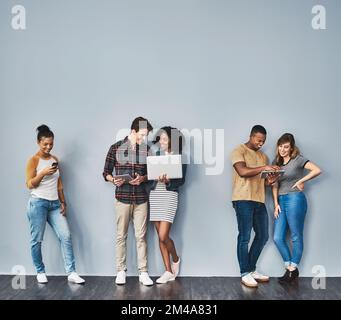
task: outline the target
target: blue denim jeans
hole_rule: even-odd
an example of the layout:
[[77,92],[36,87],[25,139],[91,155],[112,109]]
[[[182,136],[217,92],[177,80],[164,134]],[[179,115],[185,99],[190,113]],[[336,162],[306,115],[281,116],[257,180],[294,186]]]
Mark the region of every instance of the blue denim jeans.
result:
[[[283,259],[286,266],[292,265],[293,266],[297,266],[300,262],[303,252],[303,236],[304,222],[307,210],[307,203],[306,198],[303,192],[293,192],[288,194],[279,196],[279,203],[281,210],[278,217],[274,223],[274,241]],[[286,241],[287,230],[290,229],[292,245],[292,254]]]
[[37,273],[45,273],[45,267],[42,259],[41,244],[43,240],[46,224],[47,221],[56,234],[60,242],[62,254],[63,255],[65,270],[68,274],[75,271],[75,262],[72,244],[71,237],[66,217],[60,213],[60,204],[59,200],[51,201],[43,199],[31,197],[28,203],[27,210],[27,214],[30,225],[31,237],[31,253],[34,265],[36,269]]
[[[256,270],[257,261],[265,244],[267,241],[269,236],[268,229],[268,216],[266,208],[263,203],[252,201],[240,200],[242,201],[233,201],[233,206],[236,212],[239,233],[237,243],[237,253],[240,269],[241,277]],[[255,236],[250,249],[248,248],[250,240],[252,228],[255,230]]]

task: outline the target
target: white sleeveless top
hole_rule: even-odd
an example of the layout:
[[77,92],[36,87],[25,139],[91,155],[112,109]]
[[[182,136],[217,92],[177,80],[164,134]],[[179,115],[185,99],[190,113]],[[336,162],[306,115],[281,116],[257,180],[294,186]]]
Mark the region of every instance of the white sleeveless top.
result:
[[[59,199],[58,194],[58,189],[59,169],[52,175],[48,175],[44,177],[37,188],[33,188],[31,192],[31,196],[35,198],[40,198],[52,201],[57,200]],[[46,160],[39,158],[39,162],[37,167],[36,170],[37,174],[44,169],[51,166],[53,162],[57,162],[56,161],[52,156],[49,160]]]

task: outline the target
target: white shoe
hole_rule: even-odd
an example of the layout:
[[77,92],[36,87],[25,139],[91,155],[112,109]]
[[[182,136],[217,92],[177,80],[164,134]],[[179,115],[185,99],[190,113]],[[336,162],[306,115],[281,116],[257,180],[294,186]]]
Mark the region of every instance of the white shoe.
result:
[[181,263],[180,256],[177,262],[172,262],[171,267],[173,275],[176,277],[178,276],[180,268],[180,261]]
[[67,276],[69,277],[67,278],[69,282],[75,283],[77,284],[81,284],[85,283],[85,280],[79,276],[76,272],[73,272]]
[[38,283],[44,284],[48,282],[48,281],[47,277],[45,273],[38,273],[37,275],[37,279]]
[[153,281],[152,280],[149,276],[148,272],[141,272],[139,276],[139,279],[140,283],[141,283],[146,286],[151,286],[153,285]]
[[170,281],[174,281],[175,279],[175,275],[172,273],[168,271],[165,271],[163,275],[159,278],[156,281],[156,283],[160,284],[164,284]]
[[256,271],[255,271],[251,273],[251,276],[258,282],[268,282],[269,280],[269,276],[266,276],[261,274]]
[[126,272],[124,271],[119,271],[117,274],[116,278],[115,283],[119,285],[124,285],[126,282]]
[[256,280],[252,277],[251,273],[248,273],[248,274],[242,277],[241,280],[242,284],[243,284],[248,287],[253,288],[257,288],[258,286],[258,284]]

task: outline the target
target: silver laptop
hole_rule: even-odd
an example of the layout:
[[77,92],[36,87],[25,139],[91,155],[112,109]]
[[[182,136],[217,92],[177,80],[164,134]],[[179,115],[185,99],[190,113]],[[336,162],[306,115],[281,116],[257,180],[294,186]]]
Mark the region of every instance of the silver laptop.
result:
[[147,156],[147,172],[148,180],[157,180],[162,174],[167,174],[168,178],[172,179],[177,178],[182,178],[182,162],[181,155],[165,155],[161,156]]

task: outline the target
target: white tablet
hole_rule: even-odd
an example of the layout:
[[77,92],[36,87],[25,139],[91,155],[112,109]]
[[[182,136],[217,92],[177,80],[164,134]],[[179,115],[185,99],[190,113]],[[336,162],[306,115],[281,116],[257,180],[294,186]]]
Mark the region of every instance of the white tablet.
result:
[[171,179],[182,178],[182,159],[181,155],[165,155],[161,156],[147,156],[147,172],[148,180],[158,180],[160,176],[166,174],[170,180]]
[[285,172],[285,170],[265,170],[261,172],[261,177],[262,179],[266,179],[267,178],[269,174],[279,174],[281,177]]

